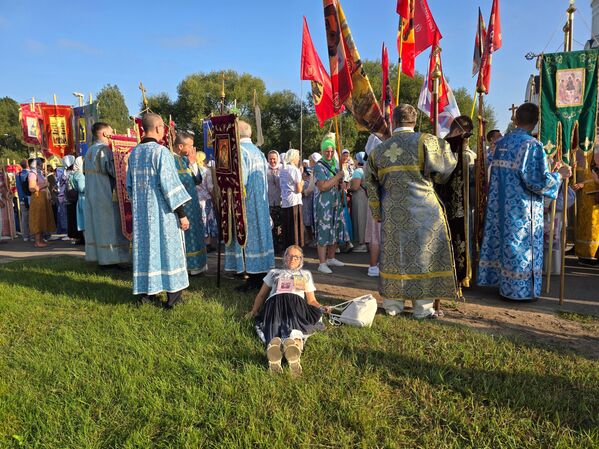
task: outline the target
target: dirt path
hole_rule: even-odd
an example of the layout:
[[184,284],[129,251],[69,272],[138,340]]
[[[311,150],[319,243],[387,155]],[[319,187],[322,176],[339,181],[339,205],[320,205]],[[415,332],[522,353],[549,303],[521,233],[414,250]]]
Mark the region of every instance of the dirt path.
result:
[[[579,266],[574,257],[568,257],[566,271],[566,296],[564,305],[560,306],[557,299],[559,291],[559,276],[552,276],[552,287],[550,293],[534,303],[518,303],[501,301],[494,289],[473,288],[464,291],[466,302],[443,302],[442,307],[445,314],[443,322],[465,325],[493,335],[511,336],[532,345],[540,344],[562,349],[593,359],[599,359],[599,267],[591,268]],[[319,294],[326,297],[345,299],[376,292],[378,279],[366,276],[369,254],[342,254],[337,257],[346,263],[345,267],[334,269],[333,275],[323,275],[317,272],[317,263],[315,250],[307,250],[305,265],[314,275]],[[0,245],[0,264],[26,258],[60,256],[83,257],[83,248],[63,242],[54,242],[45,249],[34,249],[31,243],[13,241]],[[216,254],[209,255],[210,276],[216,276]],[[577,315],[587,316],[580,319]]]

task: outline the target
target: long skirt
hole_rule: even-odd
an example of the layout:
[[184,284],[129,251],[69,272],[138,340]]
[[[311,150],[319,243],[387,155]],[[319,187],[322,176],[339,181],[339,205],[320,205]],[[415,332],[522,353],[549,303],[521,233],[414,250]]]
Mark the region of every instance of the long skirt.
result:
[[324,329],[324,325],[321,319],[322,315],[322,311],[317,307],[308,304],[305,299],[298,295],[289,293],[275,295],[267,299],[260,313],[256,318],[256,329],[259,336],[264,343],[270,342],[273,338],[278,337],[282,339],[290,337],[293,331],[299,331],[306,338],[316,331]]
[[366,193],[361,187],[358,190],[352,193],[352,203],[351,214],[353,229],[353,241],[358,244],[365,244],[366,223],[367,219],[368,201]]
[[83,238],[83,232],[78,230],[77,217],[77,203],[67,203],[66,207],[67,215],[67,234],[71,239],[82,240]]
[[278,254],[285,250],[284,243],[282,224],[282,208],[279,206],[270,206],[269,209],[271,219],[273,224],[272,231],[273,244],[275,253]]
[[283,235],[284,249],[285,249],[292,245],[304,246],[304,236],[303,232],[304,228],[303,223],[302,205],[297,205],[286,208],[282,208],[282,212],[281,216],[282,220]]
[[373,217],[370,208],[368,208],[367,213],[367,217],[365,235],[365,243],[380,245],[381,227],[381,223],[373,219]]
[[216,238],[218,235],[218,223],[215,212],[213,204],[211,198],[206,200],[199,200],[200,207],[202,214],[202,218],[204,225],[205,238]]
[[36,192],[32,193],[30,202],[29,217],[29,226],[30,234],[46,233],[50,233],[54,232],[56,227],[55,225],[54,216],[51,204],[48,198],[46,190]]

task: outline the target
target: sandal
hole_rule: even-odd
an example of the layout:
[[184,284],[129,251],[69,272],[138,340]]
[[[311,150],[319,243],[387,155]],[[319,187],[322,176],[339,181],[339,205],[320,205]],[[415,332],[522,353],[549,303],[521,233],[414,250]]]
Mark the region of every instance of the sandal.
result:
[[301,349],[294,339],[288,337],[283,343],[283,347],[284,355],[289,365],[290,371],[293,376],[300,376],[302,373],[302,367],[300,363]]
[[269,371],[277,373],[283,373],[281,362],[283,355],[281,348],[281,339],[278,337],[274,337],[270,342],[267,347],[266,352],[269,365]]

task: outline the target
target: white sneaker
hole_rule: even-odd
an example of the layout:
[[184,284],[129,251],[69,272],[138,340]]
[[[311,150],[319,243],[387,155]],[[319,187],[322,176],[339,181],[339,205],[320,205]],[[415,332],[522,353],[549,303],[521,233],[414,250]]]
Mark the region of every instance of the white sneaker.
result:
[[378,265],[376,266],[372,266],[368,268],[368,276],[373,277],[379,277],[380,273]]
[[353,252],[356,253],[364,253],[368,252],[368,249],[366,245],[365,244],[361,244],[361,245],[356,246],[353,248]]
[[331,274],[332,272],[332,270],[328,267],[327,263],[320,263],[317,271],[326,274]]
[[333,259],[329,259],[326,261],[326,265],[330,266],[341,267],[345,266],[345,264],[335,258],[331,258]]

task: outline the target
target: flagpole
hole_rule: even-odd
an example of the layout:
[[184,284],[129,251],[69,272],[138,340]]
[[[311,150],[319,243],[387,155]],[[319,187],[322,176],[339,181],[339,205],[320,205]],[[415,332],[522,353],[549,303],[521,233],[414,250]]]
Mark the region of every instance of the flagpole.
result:
[[299,147],[300,153],[300,158],[303,162],[303,82],[300,78],[300,143]]
[[[433,123],[434,133],[437,138],[439,134],[438,130],[439,126],[439,83],[441,75],[442,75],[439,66],[439,62],[437,58],[437,62],[433,71],[431,75],[433,80],[433,87],[431,111],[431,116]],[[440,300],[435,298],[433,306],[435,311],[440,312]],[[440,51],[440,47],[438,47],[432,51]]]
[[335,129],[337,138],[337,153],[339,161],[341,161],[341,148],[342,144],[341,135],[339,131],[338,115],[335,115],[334,118]]
[[484,109],[484,103],[483,92],[479,87],[478,92],[478,130],[477,153],[475,168],[475,195],[474,224],[472,244],[473,278],[475,278],[478,270],[480,240],[483,214],[483,197],[484,177],[486,177],[485,166],[484,141],[485,130]]
[[[563,305],[565,293],[565,257],[567,234],[568,193],[569,187],[569,177],[563,180],[563,196],[562,200],[563,208],[562,214],[561,245],[560,283],[559,306]],[[570,0],[569,7],[567,11],[568,15],[568,20],[564,29],[565,33],[565,51],[570,52],[572,51],[573,32],[573,15],[576,10],[574,6],[574,0]],[[570,163],[572,158],[572,149],[568,154],[568,163]]]
[[403,42],[402,38],[403,30],[403,25],[401,15],[399,18],[398,35],[398,39],[400,43],[398,51],[399,53],[398,59],[397,74],[397,87],[396,102],[396,106],[400,105],[399,104],[399,100],[401,80],[401,70],[402,60]]

